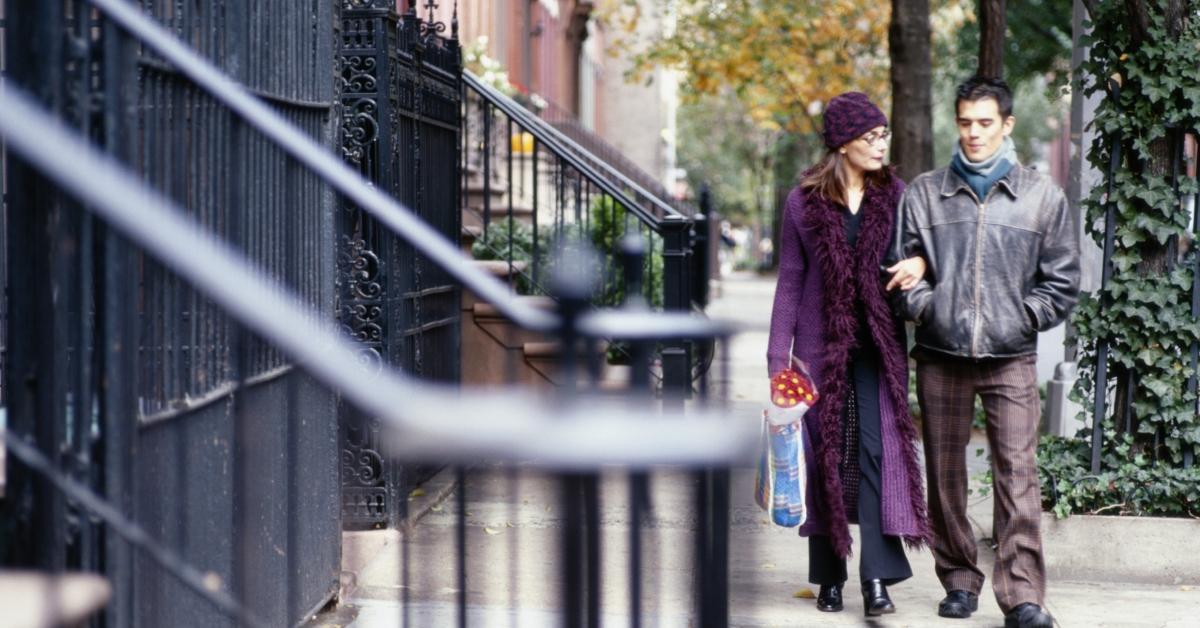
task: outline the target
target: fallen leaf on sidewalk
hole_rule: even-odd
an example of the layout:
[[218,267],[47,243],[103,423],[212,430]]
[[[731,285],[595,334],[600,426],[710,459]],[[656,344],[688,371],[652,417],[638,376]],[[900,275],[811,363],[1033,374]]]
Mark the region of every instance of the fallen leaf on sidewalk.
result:
[[425,495],[425,490],[419,487],[414,489],[410,492],[409,497],[412,498],[420,497]]
[[490,527],[486,527],[485,526],[484,531],[487,535],[496,535],[500,533],[499,531],[494,529]]
[[505,526],[509,528],[513,528],[514,526],[515,525],[511,522],[507,522],[506,521]]
[[432,506],[430,509],[433,512],[440,512],[442,511],[442,507],[439,503],[439,505]]
[[812,590],[808,588],[804,588],[795,592],[793,595],[794,598],[803,599],[815,599],[816,596]]
[[765,562],[767,563],[762,563],[761,568],[766,569],[773,569],[775,568],[775,564],[770,562]]
[[1182,585],[1181,587],[1180,585],[1180,590],[1185,592],[1192,591],[1196,588],[1195,587],[1191,585]]

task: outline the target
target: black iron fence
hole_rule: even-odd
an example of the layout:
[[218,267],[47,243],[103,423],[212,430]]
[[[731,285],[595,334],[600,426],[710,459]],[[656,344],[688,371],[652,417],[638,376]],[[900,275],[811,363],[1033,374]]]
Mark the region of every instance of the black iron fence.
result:
[[[487,299],[517,324],[554,335],[564,347],[564,368],[592,363],[594,339],[625,339],[633,354],[646,356],[656,343],[679,349],[730,331],[690,316],[587,309],[587,292],[560,288],[558,311],[531,309],[463,260],[444,234],[382,190],[378,182],[416,177],[413,206],[451,190],[422,194],[421,182],[438,156],[424,153],[371,184],[333,152],[340,125],[332,32],[347,23],[339,5],[295,11],[289,2],[218,8],[215,3],[144,3],[157,22],[122,0],[60,1],[36,4],[4,22],[10,73],[0,94],[0,129],[14,158],[5,162],[9,309],[14,336],[5,370],[11,461],[4,523],[13,524],[5,564],[105,573],[115,588],[103,625],[277,625],[295,623],[336,594],[341,510],[336,398],[397,431],[390,448],[399,459],[435,464],[530,460],[560,471],[566,520],[559,561],[567,574],[562,603],[568,626],[595,622],[599,586],[594,539],[599,513],[594,488],[599,466],[618,464],[638,471],[663,462],[698,469],[695,604],[702,626],[727,622],[728,464],[745,454],[749,434],[720,416],[694,412],[681,432],[677,416],[656,417],[644,397],[631,405],[577,398],[540,399],[518,394],[464,394],[418,385],[395,369],[416,370],[406,351],[375,362],[329,327],[337,312],[335,236],[346,213],[370,219],[372,230],[401,236],[386,270],[427,267],[431,280],[394,296],[418,302],[453,282]],[[666,228],[677,284],[663,299],[683,311],[690,303],[684,229]],[[457,547],[459,623],[466,624],[466,540]],[[640,261],[627,265],[626,284],[638,292]],[[634,389],[648,387],[647,361],[634,369]],[[414,94],[413,118],[437,128]],[[417,81],[438,80],[438,52],[431,52],[431,72]],[[638,445],[596,448],[601,433],[607,442]]]
[[[616,258],[619,241],[634,234],[647,244],[640,295],[650,307],[670,311],[702,311],[707,298],[707,262],[710,225],[705,213],[682,214],[665,200],[495,88],[465,72],[463,148],[464,167],[463,196],[464,227],[473,234],[472,254],[478,259],[497,260],[507,264],[509,283],[518,294],[546,296],[552,271],[552,252],[563,240],[586,239],[602,254],[601,284],[590,300],[599,307],[621,304],[628,289]],[[662,346],[658,351],[656,376],[667,394],[685,397],[693,393],[693,382],[703,375],[710,353],[697,360],[696,347],[686,344]],[[623,345],[617,344],[610,357],[623,362],[633,359]]]
[[[337,591],[339,533],[336,502],[309,497],[337,493],[334,392],[316,386],[275,348],[234,324],[225,311],[155,258],[131,247],[78,201],[24,162],[13,162],[5,172],[10,188],[6,197],[9,328],[24,330],[9,347],[5,376],[11,432],[29,436],[60,473],[106,499],[150,536],[175,549],[182,560],[253,602],[253,615],[266,618],[298,618],[324,603]],[[152,35],[187,42],[218,71],[235,78],[301,134],[327,146],[335,141],[332,51],[333,5],[295,12],[293,3],[143,2],[139,12],[126,2],[62,1],[6,4],[7,83],[31,93],[49,111],[169,200],[193,222],[231,244],[253,267],[287,289],[312,311],[326,315],[333,309],[332,195],[320,179],[243,121],[146,37],[130,35],[124,12],[161,25]],[[110,625],[221,624],[222,612],[197,598],[105,531],[93,515],[35,474],[11,474],[12,552],[18,565],[105,572],[117,584],[106,618]],[[78,157],[63,145],[57,158],[69,163]]]
[[[1135,393],[1139,385],[1139,375],[1136,368],[1110,363],[1110,348],[1108,339],[1102,338],[1097,342],[1092,405],[1091,446],[1091,471],[1098,474],[1101,470],[1103,441],[1106,426],[1113,428],[1116,434],[1143,434],[1134,403]],[[1182,195],[1180,184],[1184,178],[1196,175],[1187,171],[1189,142],[1194,153],[1200,130],[1177,127],[1167,129],[1165,141],[1170,164],[1167,174],[1173,194],[1172,206],[1182,213],[1190,212],[1192,224],[1192,241],[1182,246],[1174,235],[1167,243],[1168,270],[1179,262],[1181,248],[1186,252],[1185,262],[1192,267],[1191,312],[1193,319],[1200,315],[1200,252],[1196,248],[1196,238],[1200,238],[1200,212],[1195,194]],[[1107,187],[1102,250],[1103,254],[1100,309],[1112,307],[1111,299],[1105,291],[1114,271],[1113,260],[1117,205],[1112,187],[1117,184],[1117,173],[1122,165],[1128,140],[1117,135],[1112,139],[1105,181]],[[1194,400],[1197,396],[1197,373],[1200,369],[1200,344],[1193,342],[1187,357],[1191,373],[1186,384],[1186,393]],[[1148,449],[1150,458],[1157,464],[1167,435],[1161,424],[1152,430],[1151,445]],[[1191,468],[1195,460],[1194,447],[1184,444],[1181,463],[1184,468]],[[1119,103],[1120,86],[1115,80],[1109,83],[1109,99]],[[1196,412],[1200,415],[1200,401],[1196,401]],[[1141,164],[1140,170],[1148,170],[1146,164]]]
[[[413,9],[398,16],[391,1],[350,3],[342,12],[340,42],[341,151],[346,162],[386,193],[400,200],[447,240],[456,238],[461,229],[458,207],[461,57],[455,31],[443,37],[444,24],[422,20]],[[338,314],[347,332],[361,344],[364,361],[390,364],[422,379],[451,383],[459,381],[460,291],[448,273],[352,202],[346,202],[338,214]],[[380,448],[381,429],[377,418],[357,415],[347,406],[342,411],[342,443],[343,525],[350,529],[395,525],[404,517],[407,491],[432,470],[388,464]]]
[[540,117],[573,141],[582,150],[579,154],[593,157],[595,164],[605,171],[612,180],[622,182],[628,181],[684,215],[693,216],[698,209],[689,200],[678,198],[668,190],[659,178],[648,172],[595,132],[587,127],[572,113],[556,103],[548,102],[539,108],[531,104],[527,105],[537,111]]

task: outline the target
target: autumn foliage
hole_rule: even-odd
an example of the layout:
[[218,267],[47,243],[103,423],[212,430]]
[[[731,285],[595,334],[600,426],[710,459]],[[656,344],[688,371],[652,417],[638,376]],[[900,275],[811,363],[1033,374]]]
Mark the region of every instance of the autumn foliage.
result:
[[[644,79],[657,67],[670,67],[680,72],[683,98],[693,100],[727,90],[734,92],[754,121],[764,127],[805,134],[818,132],[823,104],[835,95],[848,90],[865,91],[887,110],[889,85],[888,30],[891,3],[859,0],[834,0],[819,3],[808,0],[776,0],[769,2],[705,0],[677,0],[673,29],[648,41],[633,41],[630,35],[624,44],[638,47],[633,78]],[[668,4],[629,0],[609,10],[607,18],[615,33],[634,33],[644,5],[664,6]]]

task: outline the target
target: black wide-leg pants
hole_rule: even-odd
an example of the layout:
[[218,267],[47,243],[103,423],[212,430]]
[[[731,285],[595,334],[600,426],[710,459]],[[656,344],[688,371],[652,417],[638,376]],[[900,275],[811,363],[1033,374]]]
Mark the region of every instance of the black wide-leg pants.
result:
[[[881,510],[883,446],[882,442],[879,393],[879,361],[876,350],[872,347],[856,353],[853,357],[849,375],[853,378],[855,400],[857,404],[859,435],[858,441],[859,483],[857,502],[861,542],[858,551],[860,562],[860,581],[879,579],[888,586],[910,578],[912,574],[900,537],[883,534]],[[833,585],[845,582],[847,578],[846,561],[838,557],[827,535],[809,536],[809,582],[819,585]]]

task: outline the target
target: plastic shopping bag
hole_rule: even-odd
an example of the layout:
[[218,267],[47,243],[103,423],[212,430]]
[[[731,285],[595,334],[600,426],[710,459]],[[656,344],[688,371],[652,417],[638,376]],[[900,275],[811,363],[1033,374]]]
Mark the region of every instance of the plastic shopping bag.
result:
[[803,524],[807,514],[805,509],[806,469],[804,456],[802,418],[819,397],[803,363],[793,358],[793,366],[771,378],[771,401],[763,411],[763,428],[760,440],[760,454],[756,477],[755,497],[759,506],[770,513],[772,522],[782,527],[793,527]]

